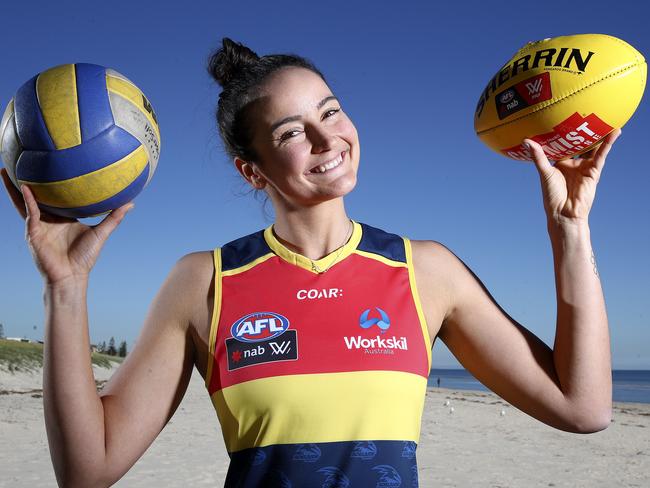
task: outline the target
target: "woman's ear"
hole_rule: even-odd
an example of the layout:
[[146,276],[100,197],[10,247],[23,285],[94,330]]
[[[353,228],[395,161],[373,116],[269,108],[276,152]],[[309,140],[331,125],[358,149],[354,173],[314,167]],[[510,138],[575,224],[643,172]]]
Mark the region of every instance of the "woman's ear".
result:
[[258,166],[254,163],[245,161],[238,157],[235,157],[234,163],[238,171],[247,182],[256,190],[263,190],[266,186],[266,180],[259,170]]

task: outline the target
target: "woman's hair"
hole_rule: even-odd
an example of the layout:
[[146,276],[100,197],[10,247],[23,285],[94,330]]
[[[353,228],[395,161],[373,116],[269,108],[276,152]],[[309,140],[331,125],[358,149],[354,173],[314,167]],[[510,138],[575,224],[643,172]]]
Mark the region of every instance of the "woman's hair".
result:
[[220,94],[216,114],[218,127],[227,152],[231,158],[239,157],[245,160],[255,160],[256,156],[252,147],[252,135],[249,105],[257,98],[260,87],[271,74],[283,68],[298,67],[307,69],[317,74],[325,81],[324,76],[309,60],[296,55],[287,55],[279,54],[260,57],[247,47],[228,38],[223,38],[221,47],[210,56],[208,63],[208,71],[223,89]]

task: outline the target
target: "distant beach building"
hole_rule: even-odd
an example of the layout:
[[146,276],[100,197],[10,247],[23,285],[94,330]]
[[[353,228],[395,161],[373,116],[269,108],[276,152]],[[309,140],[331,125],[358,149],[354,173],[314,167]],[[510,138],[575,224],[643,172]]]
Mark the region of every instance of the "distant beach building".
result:
[[26,338],[14,337],[7,337],[6,340],[21,342],[29,343],[30,341],[30,340]]

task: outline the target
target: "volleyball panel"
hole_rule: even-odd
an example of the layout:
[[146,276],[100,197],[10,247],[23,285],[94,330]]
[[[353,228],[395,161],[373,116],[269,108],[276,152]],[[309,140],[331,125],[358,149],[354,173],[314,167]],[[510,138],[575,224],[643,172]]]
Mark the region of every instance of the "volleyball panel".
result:
[[149,158],[150,168],[149,181],[154,173],[160,156],[160,134],[157,120],[154,110],[145,95],[131,82],[118,72],[108,69],[107,74],[107,85],[109,92],[109,99],[116,125],[122,128],[137,138],[145,148]]
[[77,79],[77,85],[78,101],[82,142],[89,140],[97,136],[114,125],[114,121],[108,97],[106,82],[106,69],[102,66],[84,63],[76,63],[75,67]]
[[140,145],[136,150],[114,163],[96,171],[66,180],[40,183],[30,183],[30,187],[40,203],[53,207],[70,209],[90,206],[103,202],[119,194],[129,187],[144,174],[145,183],[148,176],[148,162],[145,149]]
[[16,184],[15,170],[17,161],[23,149],[18,138],[15,125],[14,104],[13,98],[7,106],[0,124],[0,156],[4,162],[10,179]]
[[117,126],[114,126],[99,136],[74,147],[57,151],[36,151],[24,150],[20,155],[16,165],[16,172],[17,178],[27,184],[36,183],[54,182],[78,177],[99,170],[120,160],[137,149],[140,145],[139,141],[130,134]]
[[110,92],[109,97],[113,111],[116,125],[126,131],[138,140],[144,147],[147,152],[150,165],[150,174],[148,179],[151,179],[157,166],[160,153],[160,142],[158,133],[153,127],[150,120],[143,111],[142,107],[135,104],[129,99],[124,97],[120,94],[114,92]]
[[38,75],[35,86],[37,99],[42,113],[45,125],[56,149],[64,149],[81,144],[82,140],[79,115],[75,64],[67,64],[50,69]]
[[81,207],[69,208],[54,207],[39,203],[40,208],[50,213],[72,218],[81,218],[98,216],[109,212],[131,201],[142,191],[146,184],[149,171],[147,164],[139,176],[120,192],[105,200],[92,204]]
[[16,131],[19,139],[26,150],[45,151],[54,151],[56,148],[48,131],[40,107],[37,96],[36,87],[37,75],[28,81],[19,88],[14,98],[14,107]]

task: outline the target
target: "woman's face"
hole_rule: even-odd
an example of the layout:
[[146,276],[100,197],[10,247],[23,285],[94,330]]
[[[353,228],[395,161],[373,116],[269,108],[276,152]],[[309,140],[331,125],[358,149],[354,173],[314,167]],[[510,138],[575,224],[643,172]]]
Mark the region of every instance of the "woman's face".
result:
[[280,198],[292,207],[313,205],[345,195],[355,187],[359,158],[359,143],[356,129],[327,85],[318,75],[307,69],[291,67],[283,69],[273,74],[262,87],[260,97],[253,103],[253,146],[258,160],[251,162],[272,199]]

